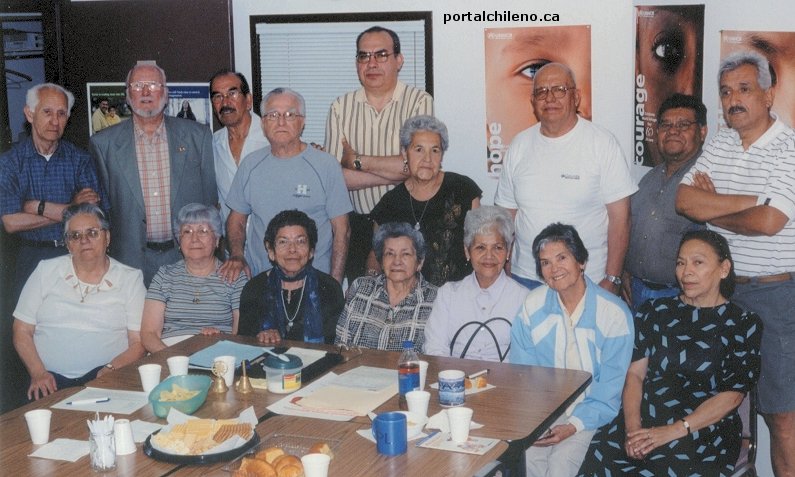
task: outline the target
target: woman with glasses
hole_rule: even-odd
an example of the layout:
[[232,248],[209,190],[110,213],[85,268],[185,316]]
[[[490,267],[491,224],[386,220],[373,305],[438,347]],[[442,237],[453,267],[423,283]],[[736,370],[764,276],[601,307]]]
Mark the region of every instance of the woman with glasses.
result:
[[14,345],[30,376],[30,383],[27,389],[28,399],[38,399],[66,387],[81,385],[97,377],[133,362],[144,355],[139,332],[145,292],[142,272],[122,264],[106,255],[110,240],[109,223],[101,209],[91,203],[67,206],[63,214],[65,241],[70,254],[40,262],[25,284],[14,313],[13,336]]
[[340,284],[331,276],[314,268],[312,262],[318,238],[316,223],[305,213],[297,210],[286,210],[277,214],[269,223],[265,232],[264,243],[272,268],[254,277],[244,288],[241,301],[240,335],[256,336],[259,342],[266,344],[275,344],[284,339],[317,343],[333,343],[337,321],[344,304],[344,299]]
[[173,264],[162,266],[154,277],[146,294],[141,331],[142,340],[147,351],[155,352],[193,335],[200,334],[237,333],[240,296],[247,279],[244,273],[228,284],[218,273],[221,263],[214,255],[221,236],[221,219],[217,208],[192,202],[180,210],[174,223],[174,234],[184,259]]
[[[431,116],[422,115],[407,119],[400,130],[400,146],[404,161],[404,171],[410,175],[404,182],[385,194],[370,214],[377,227],[387,222],[407,222],[422,234],[428,246],[422,273],[430,283],[440,287],[447,282],[461,280],[473,271],[464,253],[464,219],[468,211],[479,207],[481,190],[474,181],[465,176],[442,170],[442,160],[449,143],[447,128],[442,122]],[[371,274],[380,271],[380,266],[371,252],[368,262],[368,270]]]

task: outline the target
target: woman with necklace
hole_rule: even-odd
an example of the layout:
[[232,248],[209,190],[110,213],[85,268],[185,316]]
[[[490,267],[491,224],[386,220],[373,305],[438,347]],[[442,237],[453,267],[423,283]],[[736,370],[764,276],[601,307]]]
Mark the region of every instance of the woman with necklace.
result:
[[[442,160],[449,143],[447,128],[442,122],[431,116],[417,116],[406,120],[400,131],[401,154],[404,158],[404,171],[410,174],[404,182],[385,194],[370,215],[375,223],[375,229],[386,222],[408,222],[421,232],[428,246],[422,276],[435,285],[440,286],[449,281],[461,280],[472,271],[464,252],[463,238],[464,219],[468,211],[479,207],[482,190],[467,176],[441,170]],[[372,274],[380,273],[380,266],[372,253],[368,259],[368,272]]]
[[183,257],[179,262],[161,267],[153,279],[147,292],[141,329],[142,340],[147,351],[155,352],[193,335],[200,334],[237,333],[241,291],[248,280],[246,274],[241,274],[231,283],[227,283],[218,273],[221,263],[214,255],[221,237],[221,219],[217,208],[195,203],[182,207],[174,221],[174,234]]
[[679,296],[649,300],[642,305],[635,317],[636,329],[635,348],[623,391],[622,410],[610,424],[601,428],[594,437],[579,474],[585,476],[626,475],[708,476],[732,475],[741,447],[742,422],[736,410],[747,392],[751,392],[758,381],[760,370],[761,321],[757,315],[746,311],[730,301],[735,285],[734,266],[726,238],[713,231],[699,230],[685,233],[680,243],[676,267],[676,276],[682,291]]
[[264,244],[273,267],[253,278],[243,289],[241,301],[240,335],[256,336],[259,342],[266,344],[275,344],[284,339],[317,343],[332,343],[338,318],[345,302],[340,284],[331,276],[314,268],[312,262],[318,238],[316,223],[305,213],[297,210],[286,210],[277,214],[269,223],[265,233]]
[[14,312],[13,339],[15,347],[30,375],[30,384],[27,390],[28,399],[38,399],[65,387],[80,386],[97,377],[135,361],[144,355],[139,332],[145,292],[141,271],[126,266],[107,256],[106,251],[110,241],[109,223],[103,211],[95,205],[86,203],[67,207],[63,213],[64,238],[70,254],[40,262],[26,283]]

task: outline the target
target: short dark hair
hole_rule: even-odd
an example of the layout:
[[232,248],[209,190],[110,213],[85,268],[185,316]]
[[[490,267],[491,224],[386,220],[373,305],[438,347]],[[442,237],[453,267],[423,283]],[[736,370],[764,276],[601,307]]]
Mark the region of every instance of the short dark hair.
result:
[[574,226],[560,223],[552,223],[543,229],[535,238],[532,245],[532,254],[536,263],[536,272],[538,277],[542,277],[542,272],[541,261],[539,255],[542,248],[549,243],[556,242],[562,242],[572,254],[577,262],[582,266],[587,262],[589,254]]
[[245,77],[242,73],[226,68],[220,70],[213,74],[209,81],[209,86],[212,94],[212,85],[213,81],[219,77],[229,75],[233,75],[237,77],[240,81],[241,85],[240,90],[244,95],[250,95],[250,88],[248,83]]
[[356,43],[356,48],[358,52],[359,44],[361,39],[365,34],[385,32],[392,38],[393,44],[393,53],[396,55],[400,54],[401,50],[400,44],[400,40],[396,32],[392,30],[379,26],[373,26],[362,32],[357,36]]
[[720,281],[719,288],[720,293],[724,298],[728,299],[732,296],[735,289],[736,281],[736,277],[733,260],[728,243],[725,237],[715,231],[704,229],[687,231],[682,237],[678,250],[680,250],[684,243],[693,240],[699,240],[710,246],[716,254],[721,262],[724,260],[728,260],[730,264],[730,269],[728,275]]
[[706,126],[707,122],[707,108],[699,99],[691,95],[687,95],[679,93],[675,93],[663,101],[658,110],[657,117],[658,123],[661,122],[663,114],[670,109],[683,108],[694,110],[696,122],[701,126]]
[[[308,216],[305,212],[294,209],[292,210],[284,210],[275,215],[267,225],[263,242],[266,247],[270,244],[271,248],[275,248],[275,241],[277,233],[284,227],[291,226],[300,226],[305,230],[309,243],[310,250],[314,250],[318,240],[318,233],[315,221]],[[272,259],[271,264],[277,265]]]

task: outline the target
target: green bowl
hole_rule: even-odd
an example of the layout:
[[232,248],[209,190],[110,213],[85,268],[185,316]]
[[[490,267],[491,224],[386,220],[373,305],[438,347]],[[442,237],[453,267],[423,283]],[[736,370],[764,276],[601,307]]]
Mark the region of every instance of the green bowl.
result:
[[[172,376],[166,379],[156,386],[149,394],[149,401],[152,406],[154,414],[160,418],[165,418],[172,407],[181,412],[189,415],[194,413],[205,402],[212,380],[208,376],[200,375],[184,375],[182,376]],[[189,399],[181,401],[160,401],[160,395],[161,391],[171,391],[173,383],[181,387],[190,391],[198,390],[199,394]]]

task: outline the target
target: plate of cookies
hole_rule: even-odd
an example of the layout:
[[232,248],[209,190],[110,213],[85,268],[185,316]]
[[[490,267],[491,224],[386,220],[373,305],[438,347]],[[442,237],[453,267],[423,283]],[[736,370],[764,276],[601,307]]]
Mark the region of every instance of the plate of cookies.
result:
[[333,462],[334,456],[333,448],[339,445],[339,440],[296,435],[282,434],[274,434],[265,438],[257,445],[253,447],[244,454],[228,464],[224,469],[234,477],[242,476],[249,477],[296,477],[304,475],[303,466],[300,458],[305,455],[317,453],[328,455]]

